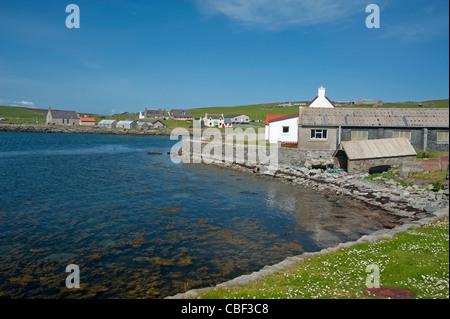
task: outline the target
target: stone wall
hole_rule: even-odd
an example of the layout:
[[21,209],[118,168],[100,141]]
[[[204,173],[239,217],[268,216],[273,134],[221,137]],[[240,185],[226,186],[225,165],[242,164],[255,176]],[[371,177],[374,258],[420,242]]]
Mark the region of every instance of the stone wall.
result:
[[433,171],[446,170],[448,165],[449,165],[449,157],[448,155],[444,155],[438,158],[426,158],[422,159],[422,160],[419,167],[420,167],[425,171]]
[[395,157],[390,157],[371,159],[352,160],[348,160],[348,173],[351,174],[364,173],[368,173],[370,168],[381,166],[389,166],[393,167],[400,166],[413,166],[416,161],[416,156],[415,155],[411,156]]

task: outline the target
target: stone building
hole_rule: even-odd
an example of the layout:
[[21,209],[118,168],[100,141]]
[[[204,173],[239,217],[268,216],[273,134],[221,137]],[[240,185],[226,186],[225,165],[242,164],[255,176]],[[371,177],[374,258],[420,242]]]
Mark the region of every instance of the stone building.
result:
[[371,169],[385,167],[387,168],[399,166],[416,166],[416,152],[408,139],[404,138],[393,138],[369,140],[346,141],[341,143],[339,148],[333,155],[335,168],[347,170],[349,174],[364,173],[368,173]]
[[448,151],[449,145],[449,108],[431,108],[425,109],[407,108],[319,108],[301,107],[299,115],[299,148],[309,150],[328,150],[333,153],[343,141],[367,140],[404,137],[408,139],[415,149],[429,151],[427,150]]
[[52,110],[50,106],[46,117],[46,124],[49,125],[79,125],[80,121],[77,112],[73,111],[53,110]]

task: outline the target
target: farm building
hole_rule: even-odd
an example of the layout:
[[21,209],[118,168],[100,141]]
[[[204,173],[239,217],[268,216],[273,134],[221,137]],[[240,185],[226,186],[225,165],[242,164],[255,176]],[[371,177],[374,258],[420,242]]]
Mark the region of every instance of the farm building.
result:
[[82,126],[95,126],[95,118],[87,117],[79,117],[81,127]]
[[169,119],[170,117],[170,115],[168,111],[160,109],[156,110],[148,110],[146,107],[144,112],[140,112],[139,117],[139,119]]
[[73,111],[53,110],[52,110],[50,106],[46,117],[46,124],[49,125],[79,125],[79,118],[77,112]]
[[136,123],[137,129],[140,130],[145,131],[153,127],[153,124],[151,122],[147,121],[139,121],[139,119]]
[[362,140],[342,142],[338,150],[333,153],[335,168],[347,170],[350,174],[367,173],[372,169],[385,167],[387,168],[401,165],[412,166],[416,163],[416,152],[407,138],[390,138],[386,139]]
[[124,120],[125,121],[121,121],[117,122],[116,127],[116,128],[121,129],[136,129],[137,127],[136,122],[132,121],[128,121]]
[[225,120],[229,119],[230,120],[226,122],[230,122],[232,124],[247,124],[251,121],[250,120],[249,116],[242,114],[231,114],[229,115],[225,115],[224,118]]
[[163,128],[167,127],[161,120],[157,119],[139,119],[138,122],[142,124],[140,125],[143,125],[143,123],[148,123],[151,128],[160,129],[158,128]]
[[275,118],[268,121],[269,123],[266,127],[267,136],[267,140],[271,143],[281,142],[288,143],[298,143],[298,119],[299,121],[298,113],[294,113],[296,114],[287,115]]
[[299,148],[309,150],[328,150],[332,153],[343,141],[368,140],[406,137],[415,149],[426,150],[448,151],[449,143],[449,109],[433,108],[426,109],[408,108],[386,108],[382,109],[362,108],[315,108],[301,107],[299,115]]
[[98,124],[99,127],[104,128],[115,129],[116,127],[117,121],[115,120],[101,120]]
[[182,120],[184,121],[193,120],[191,111],[189,110],[177,109],[173,109],[171,112],[170,119],[173,120]]

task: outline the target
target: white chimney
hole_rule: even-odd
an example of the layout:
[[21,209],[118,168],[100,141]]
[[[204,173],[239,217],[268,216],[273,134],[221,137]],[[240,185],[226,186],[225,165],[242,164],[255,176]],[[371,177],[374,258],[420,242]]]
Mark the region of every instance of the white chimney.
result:
[[321,97],[325,97],[325,89],[322,84],[321,86],[318,90],[318,96]]

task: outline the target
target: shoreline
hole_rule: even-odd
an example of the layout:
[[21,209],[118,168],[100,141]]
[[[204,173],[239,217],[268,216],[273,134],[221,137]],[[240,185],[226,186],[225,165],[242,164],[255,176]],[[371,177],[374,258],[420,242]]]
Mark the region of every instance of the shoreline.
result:
[[145,131],[132,130],[122,129],[118,129],[96,128],[85,126],[58,126],[36,125],[29,125],[25,124],[21,125],[13,124],[0,124],[0,132],[17,132],[40,133],[62,133],[85,134],[115,135],[119,135],[156,136],[170,136],[171,130],[163,129],[153,129]]
[[[370,234],[361,236],[358,240],[340,243],[333,247],[325,248],[316,252],[306,252],[296,256],[286,258],[277,264],[264,266],[259,271],[243,275],[211,287],[192,289],[185,292],[166,297],[163,299],[192,299],[203,293],[220,288],[245,285],[253,281],[286,268],[311,257],[329,253],[361,243],[393,238],[398,233],[403,232],[415,227],[420,227],[442,218],[449,216],[449,199],[444,195],[440,202],[424,192],[408,193],[391,185],[382,185],[369,181],[360,180],[363,174],[354,176],[350,175],[340,176],[329,173],[321,174],[316,171],[312,172],[306,168],[298,169],[287,167],[280,167],[276,170],[271,170],[264,166],[239,164],[229,164],[217,161],[211,164],[223,168],[238,170],[259,175],[265,175],[283,182],[306,186],[313,190],[317,191],[329,198],[341,200],[346,198],[350,201],[362,203],[367,208],[375,209],[375,215],[382,213],[395,219],[397,224],[388,218],[379,220],[383,225],[380,229]],[[415,201],[425,201],[422,205],[411,206],[406,204]],[[408,202],[407,197],[417,197]],[[376,215],[370,218],[377,218]],[[374,195],[374,193],[383,195]]]

